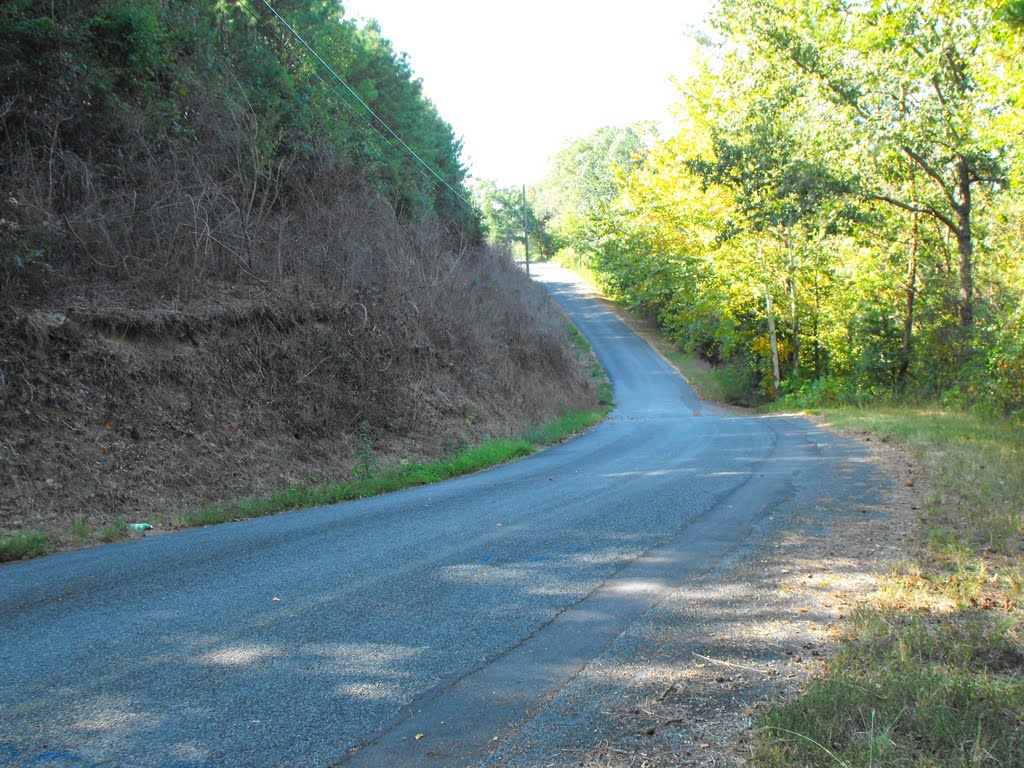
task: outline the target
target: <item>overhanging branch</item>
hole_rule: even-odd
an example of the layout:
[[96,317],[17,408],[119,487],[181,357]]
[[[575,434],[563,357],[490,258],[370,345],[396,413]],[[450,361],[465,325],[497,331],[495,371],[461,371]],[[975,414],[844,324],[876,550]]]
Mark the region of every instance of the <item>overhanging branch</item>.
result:
[[916,164],[920,166],[929,177],[936,181],[947,201],[954,207],[957,205],[955,198],[949,189],[946,181],[938,171],[919,153],[907,146],[900,147]]
[[868,197],[868,199],[887,203],[901,209],[909,212],[923,214],[934,218],[941,222],[951,230],[956,236],[960,234],[959,228],[952,219],[931,206],[924,206],[905,202],[889,196],[880,194],[873,194]]

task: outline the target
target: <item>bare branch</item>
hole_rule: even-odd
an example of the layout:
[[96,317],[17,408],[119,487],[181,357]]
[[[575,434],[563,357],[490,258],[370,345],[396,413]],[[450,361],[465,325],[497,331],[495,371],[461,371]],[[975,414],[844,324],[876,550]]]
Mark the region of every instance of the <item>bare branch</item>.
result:
[[926,215],[936,219],[941,222],[955,234],[959,235],[959,229],[955,222],[950,218],[936,209],[930,206],[923,206],[905,202],[889,196],[880,194],[873,194],[868,197],[868,199],[887,203],[906,211]]
[[955,208],[957,203],[955,198],[946,181],[938,171],[919,153],[907,146],[903,146],[902,149],[927,175],[937,182],[946,200]]

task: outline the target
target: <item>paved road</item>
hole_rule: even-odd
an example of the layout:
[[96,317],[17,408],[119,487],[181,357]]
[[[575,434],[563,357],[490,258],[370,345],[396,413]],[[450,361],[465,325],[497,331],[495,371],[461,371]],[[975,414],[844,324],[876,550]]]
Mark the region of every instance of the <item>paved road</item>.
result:
[[513,464],[458,480],[372,499],[49,557],[0,569],[0,765],[207,766],[459,766],[502,763],[501,752],[550,701],[665,596],[742,555],[764,535],[762,522],[828,477],[836,458],[813,427],[797,419],[737,416],[700,403],[683,379],[653,350],[555,268],[543,268],[541,277],[586,334],[613,381],[618,407],[608,420],[579,438]]

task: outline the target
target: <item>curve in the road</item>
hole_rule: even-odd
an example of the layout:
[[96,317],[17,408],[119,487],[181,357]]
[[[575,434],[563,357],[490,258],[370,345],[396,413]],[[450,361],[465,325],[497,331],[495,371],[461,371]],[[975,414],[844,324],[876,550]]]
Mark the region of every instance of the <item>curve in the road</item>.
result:
[[454,481],[360,501],[45,558],[0,569],[0,766],[57,763],[80,765],[161,766],[473,765],[485,757],[639,616],[695,574],[712,570],[749,545],[751,526],[793,492],[795,479],[827,462],[803,423],[794,419],[742,417],[700,403],[681,375],[559,270],[548,268],[542,278],[590,341],[613,382],[618,406],[608,420],[579,438],[521,461]]

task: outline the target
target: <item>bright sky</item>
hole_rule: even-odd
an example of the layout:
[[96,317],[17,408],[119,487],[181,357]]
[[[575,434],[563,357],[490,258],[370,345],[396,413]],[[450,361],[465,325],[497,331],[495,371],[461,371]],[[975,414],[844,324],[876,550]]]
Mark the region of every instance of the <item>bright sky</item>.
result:
[[463,159],[474,177],[494,180],[505,187],[538,181],[546,172],[548,158],[569,141],[607,125],[623,126],[646,120],[664,121],[677,93],[670,76],[686,76],[694,45],[686,32],[704,19],[710,0],[631,0],[623,3],[598,0],[524,0],[500,2],[486,0],[343,0],[347,17],[376,18],[397,51],[408,53],[415,75],[423,80],[424,90],[464,142]]

